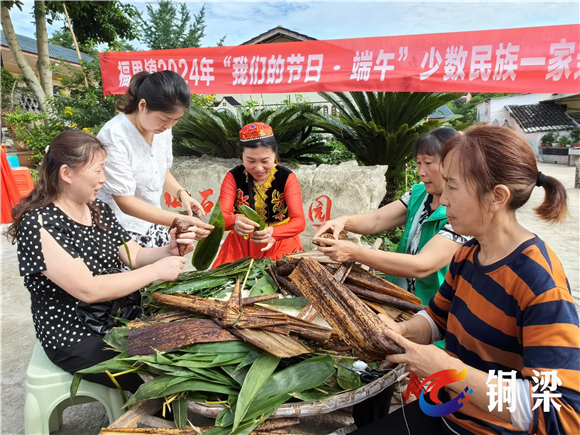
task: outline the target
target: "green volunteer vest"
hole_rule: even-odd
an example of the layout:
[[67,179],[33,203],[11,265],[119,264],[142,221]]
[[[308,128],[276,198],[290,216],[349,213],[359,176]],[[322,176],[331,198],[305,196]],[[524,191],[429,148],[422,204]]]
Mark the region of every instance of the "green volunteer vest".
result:
[[[407,218],[404,232],[396,252],[401,253],[407,253],[407,247],[414,218],[418,218],[417,213],[425,199],[427,194],[424,184],[420,183],[413,186],[410,199],[407,210]],[[416,279],[415,293],[422,301],[423,305],[427,305],[432,297],[436,294],[443,282],[449,266],[448,265],[426,277],[420,279]],[[444,206],[439,206],[429,217],[423,224],[419,243],[418,252],[438,233],[447,222],[446,209]],[[386,279],[394,283],[398,278],[395,277],[385,276]],[[435,343],[439,347],[444,348],[443,341]]]

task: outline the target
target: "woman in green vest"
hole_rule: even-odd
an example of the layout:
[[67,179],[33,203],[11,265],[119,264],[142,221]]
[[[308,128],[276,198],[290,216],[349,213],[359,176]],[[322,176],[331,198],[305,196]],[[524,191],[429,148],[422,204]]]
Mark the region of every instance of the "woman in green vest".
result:
[[[422,183],[416,185],[399,200],[391,203],[373,212],[344,216],[328,221],[321,226],[313,239],[328,245],[317,249],[336,261],[356,261],[391,276],[390,280],[421,298],[426,306],[442,284],[450,262],[454,254],[469,238],[455,233],[447,220],[445,207],[439,204],[444,184],[440,169],[441,146],[448,139],[458,134],[453,128],[438,128],[417,139],[413,146],[413,152],[417,162],[417,167]],[[405,230],[396,252],[388,252],[369,249],[345,240],[318,239],[316,238],[330,228],[333,232],[336,239],[342,229],[355,233],[366,235],[379,233],[405,224]]]

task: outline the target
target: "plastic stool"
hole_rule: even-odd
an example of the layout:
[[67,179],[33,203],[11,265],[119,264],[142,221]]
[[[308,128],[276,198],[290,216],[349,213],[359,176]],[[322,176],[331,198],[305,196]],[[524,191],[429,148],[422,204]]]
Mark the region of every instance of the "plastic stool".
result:
[[117,420],[125,411],[121,409],[123,402],[119,390],[110,388],[84,380],[81,381],[75,401],[71,403],[70,398],[70,388],[73,376],[54,365],[47,357],[40,343],[37,342],[27,370],[26,397],[24,414],[25,424],[25,434],[29,435],[34,434],[49,435],[51,431],[58,430],[62,423],[62,413],[67,406],[96,401],[101,402],[105,407],[110,422]]
[[11,168],[16,182],[16,186],[21,195],[21,197],[25,197],[32,191],[34,187],[32,179],[29,168],[25,167]]
[[8,155],[7,158],[9,165],[12,168],[16,168],[20,167],[20,164],[18,160],[18,156],[14,155]]

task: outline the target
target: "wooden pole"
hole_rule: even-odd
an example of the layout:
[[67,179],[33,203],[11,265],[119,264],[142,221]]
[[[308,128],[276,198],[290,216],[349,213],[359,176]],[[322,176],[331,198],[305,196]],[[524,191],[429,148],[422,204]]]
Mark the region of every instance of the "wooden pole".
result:
[[[71,31],[73,42],[74,43],[77,54],[79,61],[79,65],[82,60],[81,54],[79,48],[74,31],[73,30],[72,26],[67,10],[66,6],[63,1],[63,7],[64,11],[70,31]],[[83,68],[83,73],[85,82],[85,86],[88,87],[88,81],[85,73]],[[81,67],[82,69],[82,64]]]

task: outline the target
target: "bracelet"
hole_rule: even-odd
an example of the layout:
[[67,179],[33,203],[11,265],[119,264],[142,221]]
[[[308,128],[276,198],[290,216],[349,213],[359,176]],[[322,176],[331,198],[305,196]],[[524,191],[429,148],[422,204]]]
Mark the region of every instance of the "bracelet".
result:
[[181,201],[180,195],[182,192],[186,192],[191,198],[192,196],[191,194],[187,189],[183,188],[179,188],[176,195],[177,200]]

